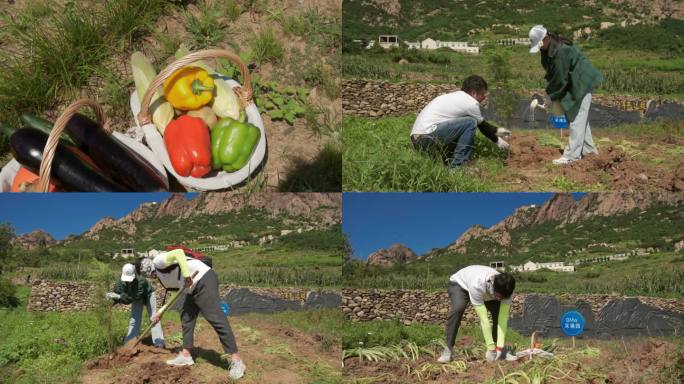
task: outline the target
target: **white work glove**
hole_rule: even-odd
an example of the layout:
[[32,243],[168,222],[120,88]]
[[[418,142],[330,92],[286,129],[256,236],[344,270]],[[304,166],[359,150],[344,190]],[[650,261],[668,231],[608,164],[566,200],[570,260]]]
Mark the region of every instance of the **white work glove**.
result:
[[[487,362],[494,362],[498,358],[496,350],[488,350],[486,353],[485,358]],[[499,353],[500,355],[500,352]]]
[[106,297],[109,299],[115,300],[120,299],[120,294],[119,294],[112,292],[108,292],[107,294],[106,292]]
[[511,135],[511,131],[505,128],[501,127],[499,128],[497,128],[497,130],[496,134],[498,137],[506,139],[510,137]]
[[504,140],[502,138],[498,138],[496,145],[497,145],[499,149],[505,150],[509,149],[510,145]]

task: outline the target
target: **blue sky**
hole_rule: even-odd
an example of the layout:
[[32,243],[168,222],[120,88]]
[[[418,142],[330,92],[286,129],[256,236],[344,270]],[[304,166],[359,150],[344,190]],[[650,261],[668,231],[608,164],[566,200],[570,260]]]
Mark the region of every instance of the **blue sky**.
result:
[[[443,247],[454,241],[466,230],[473,225],[478,224],[488,227],[498,222],[512,213],[518,206],[534,204],[541,205],[553,195],[552,193],[343,193],[343,231],[348,234],[356,257],[366,259],[369,254],[380,248],[386,248],[395,243],[403,243],[419,255],[435,247]],[[574,194],[576,200],[582,194]]]
[[[144,202],[161,202],[169,197],[171,193],[50,193],[46,194],[38,193],[0,193],[0,222],[8,222],[14,227],[16,234],[22,234],[30,232],[36,229],[41,229],[50,234],[56,239],[60,240],[71,234],[81,234],[103,217],[110,216],[116,219],[123,217]],[[195,197],[197,193],[188,193],[185,198],[190,199]]]

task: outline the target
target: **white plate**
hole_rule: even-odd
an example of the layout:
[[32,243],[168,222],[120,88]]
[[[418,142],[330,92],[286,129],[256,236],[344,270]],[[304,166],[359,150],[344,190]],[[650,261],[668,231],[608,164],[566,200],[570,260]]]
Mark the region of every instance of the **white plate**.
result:
[[[214,171],[204,178],[184,177],[177,174],[174,170],[164,144],[163,137],[152,122],[141,127],[137,117],[140,110],[140,102],[136,92],[133,92],[130,101],[131,107],[137,126],[143,130],[147,144],[164,166],[182,185],[197,190],[211,190],[224,189],[240,183],[247,179],[259,166],[264,158],[266,150],[266,134],[263,121],[256,106],[252,103],[246,107],[247,121],[259,128],[261,133],[259,141],[247,164],[236,172]],[[221,77],[231,88],[240,86],[237,82],[229,78]]]

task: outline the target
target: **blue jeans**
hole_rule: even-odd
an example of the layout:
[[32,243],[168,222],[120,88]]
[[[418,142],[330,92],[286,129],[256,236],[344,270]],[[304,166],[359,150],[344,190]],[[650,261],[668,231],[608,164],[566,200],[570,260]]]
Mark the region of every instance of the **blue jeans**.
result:
[[462,117],[445,121],[436,125],[436,129],[431,133],[418,136],[414,142],[416,148],[422,150],[439,150],[445,157],[449,158],[449,166],[453,168],[461,166],[470,159],[474,148],[474,141],[477,125],[476,119],[469,117]]
[[[139,335],[143,313],[143,306],[145,306],[150,317],[156,313],[156,298],[153,292],[147,302],[143,303],[143,301],[135,301],[131,303],[131,310],[128,331],[123,343],[125,343]],[[161,322],[159,322],[151,329],[153,345],[160,347],[164,347],[164,341],[163,332],[161,326]]]

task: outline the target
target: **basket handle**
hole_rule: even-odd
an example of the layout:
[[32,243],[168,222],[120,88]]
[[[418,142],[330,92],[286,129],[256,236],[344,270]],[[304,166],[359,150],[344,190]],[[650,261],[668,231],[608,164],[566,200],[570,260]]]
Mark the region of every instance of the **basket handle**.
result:
[[40,165],[39,172],[39,179],[38,192],[47,192],[49,185],[52,163],[61,134],[64,130],[68,122],[76,113],[82,107],[87,106],[91,108],[95,113],[98,121],[106,132],[112,134],[112,129],[110,125],[110,121],[104,113],[101,107],[96,101],[86,98],[82,98],[69,105],[56,120],[43,150],[43,158]]
[[208,50],[203,50],[191,53],[177,60],[170,64],[160,72],[150,84],[141,101],[141,108],[138,115],[138,119],[140,126],[151,123],[151,115],[149,109],[152,98],[157,89],[162,85],[166,79],[179,69],[202,59],[213,58],[225,58],[238,66],[243,77],[244,86],[232,88],[233,90],[244,107],[252,101],[253,94],[250,79],[249,71],[246,64],[241,60],[239,56],[230,51],[221,49],[212,49]]

